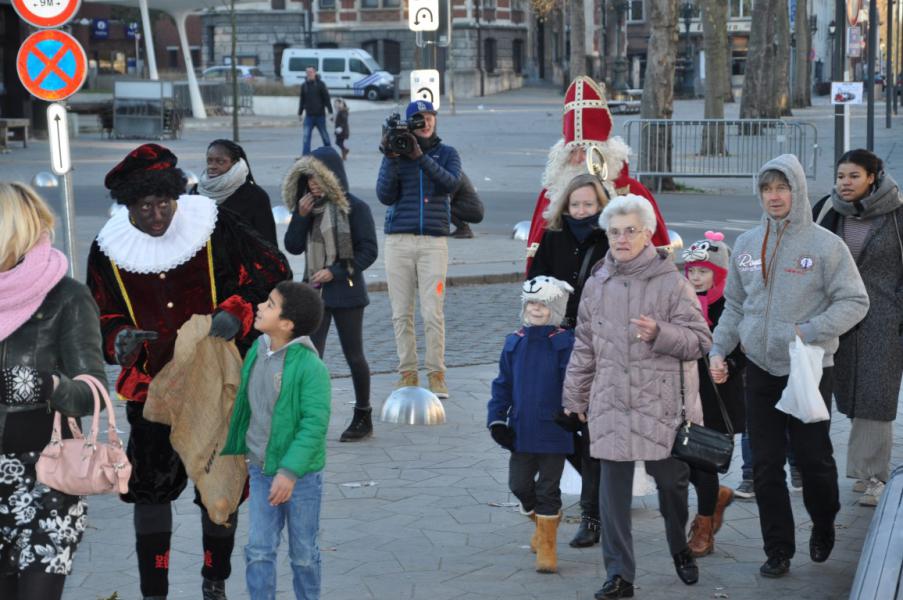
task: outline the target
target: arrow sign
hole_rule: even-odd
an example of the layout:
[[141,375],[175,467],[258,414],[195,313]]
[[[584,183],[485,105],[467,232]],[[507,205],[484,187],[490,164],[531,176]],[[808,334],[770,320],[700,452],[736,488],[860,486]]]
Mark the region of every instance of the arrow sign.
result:
[[37,28],[55,28],[63,26],[74,17],[81,5],[81,0],[12,0],[13,7],[23,20]]
[[411,70],[410,78],[411,101],[425,100],[431,102],[437,111],[440,106],[440,75],[438,70],[433,69]]
[[65,106],[59,103],[53,103],[47,107],[47,118],[51,165],[52,172],[58,175],[65,175],[71,171],[71,160],[69,140],[67,112]]
[[439,0],[410,0],[408,16],[409,28],[412,31],[436,31],[439,27]]

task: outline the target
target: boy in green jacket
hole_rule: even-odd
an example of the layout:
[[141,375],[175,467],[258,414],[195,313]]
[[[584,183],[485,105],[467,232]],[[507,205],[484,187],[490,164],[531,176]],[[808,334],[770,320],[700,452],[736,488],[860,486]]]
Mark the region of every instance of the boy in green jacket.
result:
[[289,552],[293,573],[293,586],[297,600],[319,599],[321,582],[318,537],[326,438],[331,406],[330,374],[307,336],[316,330],[323,316],[323,304],[318,292],[307,284],[284,280],[273,290],[266,301],[258,305],[254,327],[263,334],[246,355],[227,440],[222,454],[245,454],[249,465],[250,492],[249,509],[249,540],[245,549],[247,586],[251,600],[276,598],[276,557],[283,524],[288,523]]

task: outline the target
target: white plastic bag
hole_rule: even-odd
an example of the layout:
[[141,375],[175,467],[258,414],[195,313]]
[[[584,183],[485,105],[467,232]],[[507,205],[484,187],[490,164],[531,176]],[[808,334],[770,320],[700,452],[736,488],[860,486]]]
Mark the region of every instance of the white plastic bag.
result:
[[647,472],[643,461],[635,461],[635,469],[632,490],[632,496],[637,497],[647,496],[657,492],[655,481]]
[[581,476],[571,464],[566,460],[564,465],[564,469],[560,480],[559,487],[562,494],[580,496],[582,488],[582,480]]
[[806,423],[812,423],[829,420],[830,416],[823,398],[819,390],[819,386],[822,375],[822,365],[824,349],[818,346],[805,344],[797,335],[789,345],[790,365],[790,372],[786,387],[776,408]]

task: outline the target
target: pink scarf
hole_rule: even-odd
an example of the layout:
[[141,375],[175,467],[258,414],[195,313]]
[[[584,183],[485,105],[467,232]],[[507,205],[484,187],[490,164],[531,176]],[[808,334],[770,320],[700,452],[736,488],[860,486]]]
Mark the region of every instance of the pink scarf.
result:
[[51,246],[49,237],[45,235],[32,249],[28,251],[22,261],[10,270],[0,273],[0,341],[3,341],[22,326],[39,308],[50,291],[66,274],[68,267],[66,256]]
[[715,325],[709,315],[709,306],[713,303],[717,302],[723,295],[725,284],[725,280],[723,279],[711,288],[704,294],[697,294],[697,298],[699,301],[706,321],[710,328]]

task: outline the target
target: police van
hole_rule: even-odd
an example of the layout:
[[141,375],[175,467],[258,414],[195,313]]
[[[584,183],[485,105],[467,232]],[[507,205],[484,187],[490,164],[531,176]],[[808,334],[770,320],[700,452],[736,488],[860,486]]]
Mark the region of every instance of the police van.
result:
[[283,51],[281,63],[281,73],[284,85],[289,86],[302,84],[306,77],[306,69],[312,66],[316,69],[322,81],[326,84],[331,95],[361,97],[370,100],[377,100],[392,97],[394,93],[394,80],[392,75],[381,68],[369,53],[361,49],[332,49],[288,48]]

